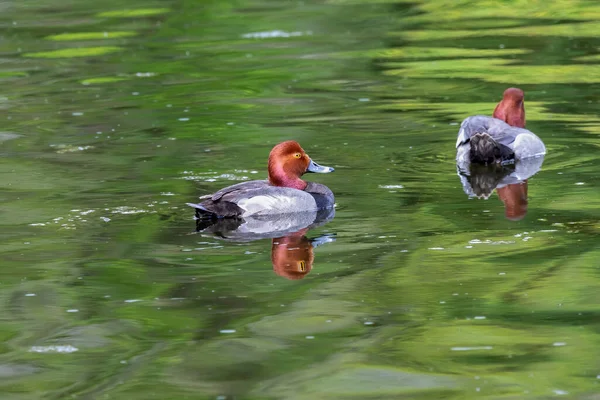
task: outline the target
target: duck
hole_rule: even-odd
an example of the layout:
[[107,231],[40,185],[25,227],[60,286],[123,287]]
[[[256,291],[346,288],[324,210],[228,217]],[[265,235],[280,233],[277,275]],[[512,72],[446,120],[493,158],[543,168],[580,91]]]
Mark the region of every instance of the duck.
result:
[[224,188],[212,194],[201,197],[202,203],[186,203],[196,209],[196,218],[239,218],[269,216],[302,212],[309,212],[332,208],[335,200],[333,192],[325,185],[313,182],[306,182],[300,178],[306,173],[328,173],[333,172],[334,168],[317,164],[306,153],[297,141],[289,140],[278,144],[272,148],[268,160],[268,179],[247,181]]
[[546,148],[542,140],[532,132],[525,128],[524,92],[518,88],[509,88],[504,91],[502,99],[495,108],[492,117],[480,115],[472,116],[463,120],[460,127],[456,144],[457,153],[456,160],[459,164],[471,163],[487,165],[497,163],[513,163],[523,159],[542,156],[546,154]]

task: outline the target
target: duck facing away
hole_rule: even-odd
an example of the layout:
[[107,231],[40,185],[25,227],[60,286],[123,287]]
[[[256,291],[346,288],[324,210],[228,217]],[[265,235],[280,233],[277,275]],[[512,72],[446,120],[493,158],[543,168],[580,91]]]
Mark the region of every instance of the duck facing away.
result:
[[275,146],[270,153],[268,163],[268,180],[254,180],[233,185],[220,190],[211,195],[201,197],[204,201],[198,204],[187,203],[197,210],[197,216],[207,218],[242,218],[252,216],[265,216],[301,212],[314,211],[334,207],[334,196],[332,192],[327,186],[312,182],[306,182],[300,178],[305,172],[326,173],[333,172],[333,168],[319,165],[310,158],[296,141],[286,141]]
[[478,115],[466,118],[461,124],[456,144],[457,152],[456,160],[460,163],[472,163],[483,164],[504,163],[532,157],[536,157],[546,154],[546,148],[541,139],[533,133],[525,128],[524,92],[517,88],[510,88],[505,90],[502,101],[496,106],[492,117]]

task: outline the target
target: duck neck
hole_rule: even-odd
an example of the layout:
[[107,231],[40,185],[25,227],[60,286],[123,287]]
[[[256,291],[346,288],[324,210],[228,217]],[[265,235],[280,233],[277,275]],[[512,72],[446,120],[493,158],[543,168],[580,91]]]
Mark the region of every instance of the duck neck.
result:
[[503,100],[499,103],[494,111],[493,117],[504,121],[508,124],[514,127],[525,128],[525,112],[524,107],[522,101],[516,103]]
[[300,190],[304,190],[308,184],[304,181],[296,174],[291,174],[283,168],[283,166],[275,164],[276,165],[270,164],[269,167],[269,183],[274,186],[287,187]]
[[274,186],[294,188],[299,190],[303,190],[307,187],[307,183],[298,177],[291,177],[284,173],[276,174],[269,173],[269,180],[270,184]]

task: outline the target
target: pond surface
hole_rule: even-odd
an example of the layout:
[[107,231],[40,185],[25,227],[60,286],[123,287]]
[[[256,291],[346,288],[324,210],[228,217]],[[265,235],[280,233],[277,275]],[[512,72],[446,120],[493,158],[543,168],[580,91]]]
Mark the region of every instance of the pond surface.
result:
[[[599,174],[600,6],[588,1],[546,2],[307,0],[128,1],[36,0],[0,2],[0,164],[1,260],[0,389],[4,399],[336,399],[596,398],[600,380]],[[306,176],[331,188],[336,196],[335,216],[319,226],[276,238],[236,242],[196,230],[193,210],[184,204],[238,181],[265,178],[267,154],[276,142],[296,139],[316,162],[337,168],[333,174]],[[453,159],[458,123],[471,114],[491,114],[505,87],[521,87],[526,93],[527,127],[543,139],[549,151],[540,170],[525,183],[491,193],[505,172],[485,176],[469,198]],[[277,263],[281,241],[297,246],[304,265],[291,272]]]

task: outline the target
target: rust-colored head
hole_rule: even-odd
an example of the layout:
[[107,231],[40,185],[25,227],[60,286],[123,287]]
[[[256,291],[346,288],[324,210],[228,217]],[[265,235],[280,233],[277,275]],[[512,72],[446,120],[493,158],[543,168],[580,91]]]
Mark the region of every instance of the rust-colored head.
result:
[[268,164],[268,169],[269,181],[271,185],[294,188],[301,190],[306,189],[307,183],[300,178],[304,173],[309,172],[327,173],[333,171],[333,168],[321,166],[313,162],[310,158],[304,151],[298,142],[289,140],[281,143],[275,146],[270,152]]
[[292,280],[297,280],[302,279],[311,271],[314,259],[313,246],[309,239],[301,232],[284,237],[272,239],[272,249],[271,256],[274,272],[280,276]]
[[503,98],[494,110],[493,117],[504,121],[514,127],[525,128],[524,94],[522,90],[517,88],[509,88],[504,91]]
[[510,184],[496,190],[500,200],[504,203],[505,209],[505,215],[508,220],[517,221],[524,218],[527,212],[528,205],[527,194],[528,183],[525,181],[521,183]]

